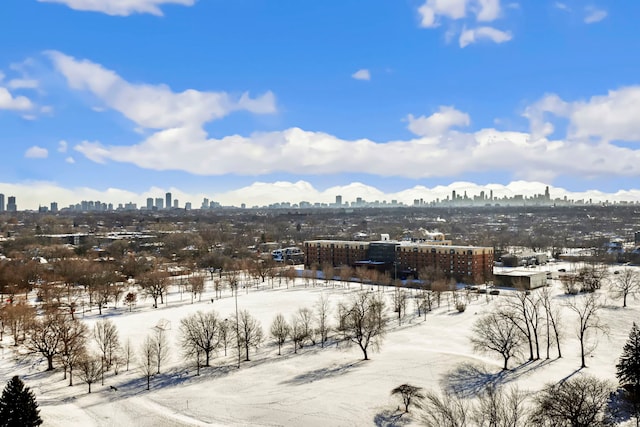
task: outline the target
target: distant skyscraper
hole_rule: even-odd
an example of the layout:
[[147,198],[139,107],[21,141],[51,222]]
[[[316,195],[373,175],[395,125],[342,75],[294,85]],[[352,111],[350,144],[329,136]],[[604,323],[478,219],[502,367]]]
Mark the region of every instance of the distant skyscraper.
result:
[[0,194],[0,212],[4,212],[5,210],[5,196],[4,194]]
[[172,194],[169,192],[168,191],[165,195],[165,205],[167,209],[170,209],[172,206]]
[[58,203],[56,202],[51,202],[50,207],[50,211],[53,213],[57,213],[58,211]]
[[192,203],[190,202],[186,202],[185,205],[185,210],[191,210],[192,208]]
[[549,188],[550,187],[546,186],[545,191],[545,198],[546,200],[550,200],[550,195]]
[[16,198],[15,196],[9,196],[8,199],[7,206],[6,210],[10,212],[15,212],[17,211]]
[[207,198],[203,198],[203,203],[202,201],[201,209],[208,209],[209,207],[209,199]]
[[146,199],[146,207],[148,210],[152,210],[154,206],[154,202],[153,198],[150,197]]
[[163,209],[164,207],[164,199],[160,198],[156,198],[155,201],[155,207],[159,210]]
[[340,195],[336,195],[335,200],[335,204],[338,206],[342,206],[342,196]]
[[179,208],[179,201],[178,199],[174,199],[173,202],[173,208],[177,208],[175,209]]

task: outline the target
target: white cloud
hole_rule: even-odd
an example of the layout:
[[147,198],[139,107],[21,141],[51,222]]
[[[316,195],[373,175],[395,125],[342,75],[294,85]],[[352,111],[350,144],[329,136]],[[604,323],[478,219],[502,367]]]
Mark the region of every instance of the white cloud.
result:
[[12,79],[7,83],[7,87],[11,89],[34,89],[38,88],[39,82],[34,79]]
[[75,163],[75,159],[72,157],[70,156],[65,159],[65,161],[66,163],[73,164]]
[[476,18],[479,21],[486,22],[490,22],[496,20],[500,16],[501,10],[500,4],[500,0],[478,0],[479,6]]
[[235,111],[244,110],[257,114],[276,113],[275,97],[272,92],[267,92],[256,98],[251,98],[247,92],[238,97],[222,92],[203,92],[191,89],[176,93],[165,85],[132,84],[126,81],[115,73],[87,60],[78,60],[58,52],[48,52],[57,70],[65,76],[70,87],[77,90],[84,90],[92,93],[107,106],[121,113],[142,128],[163,129],[189,127],[197,128],[212,120],[219,119]]
[[471,44],[484,40],[489,40],[499,44],[506,42],[512,39],[512,35],[511,32],[499,30],[495,28],[487,26],[478,27],[470,29],[464,28],[459,38],[459,44],[461,48],[463,48]]
[[64,140],[60,140],[58,146],[58,152],[64,153],[67,152],[68,147],[68,143]]
[[607,11],[593,7],[585,8],[586,15],[583,21],[588,24],[595,23],[599,22],[606,18],[608,14]]
[[560,10],[561,10],[569,12],[571,11],[570,7],[566,4],[561,2],[555,2],[554,5],[554,7]]
[[544,113],[568,119],[569,123],[568,137],[573,139],[598,138],[607,141],[621,140],[626,141],[640,141],[640,123],[637,119],[637,111],[640,111],[640,86],[630,86],[610,91],[605,95],[594,96],[585,101],[567,102],[561,99],[555,94],[546,95],[527,109],[524,114],[531,121],[533,134],[537,132],[548,123],[544,121]]
[[[502,11],[501,0],[427,0],[418,9],[421,28],[434,28],[439,26],[443,23],[450,23],[445,33],[445,38],[448,43],[459,30],[460,26],[451,23],[461,20],[464,22],[463,30],[459,37],[459,43],[462,48],[483,39],[492,41],[496,43],[501,43],[511,40],[513,35],[508,31],[502,31],[490,26],[481,26],[477,28],[467,29],[467,24],[471,24],[470,18],[478,22],[492,22],[502,17]],[[512,10],[518,4],[512,3],[506,6]]]
[[13,97],[9,90],[3,87],[0,87],[0,110],[4,109],[7,110],[16,110],[21,111],[30,110],[33,106],[32,102],[28,98],[24,96],[19,96]]
[[468,0],[428,0],[417,10],[421,16],[421,26],[425,28],[430,28],[438,26],[438,17],[443,16],[455,20],[464,18],[466,14]]
[[1,70],[0,73],[0,82],[2,82],[4,80],[5,76],[5,75]]
[[452,107],[445,106],[441,106],[439,111],[428,117],[423,116],[415,118],[411,113],[408,117],[409,124],[408,129],[417,136],[428,137],[437,137],[446,133],[450,128],[468,126],[470,123],[469,115],[458,110]]
[[188,6],[194,5],[196,0],[37,0],[41,2],[65,4],[73,10],[99,12],[114,16],[127,16],[136,13],[142,14],[146,13],[159,16],[163,16],[161,6],[170,4]]
[[352,74],[352,78],[356,79],[357,80],[364,80],[369,81],[371,78],[370,71],[367,69],[361,69]]
[[25,155],[26,158],[38,159],[47,158],[48,156],[48,150],[44,148],[37,146],[33,146],[26,150]]

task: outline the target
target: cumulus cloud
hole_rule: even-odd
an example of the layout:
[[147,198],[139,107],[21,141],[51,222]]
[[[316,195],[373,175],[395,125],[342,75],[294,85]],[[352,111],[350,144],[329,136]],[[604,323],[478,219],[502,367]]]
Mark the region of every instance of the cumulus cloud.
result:
[[0,87],[0,110],[11,110],[22,111],[29,110],[33,108],[33,103],[27,97],[23,96],[14,96],[10,93],[8,89],[4,87]]
[[640,141],[640,123],[637,119],[637,113],[640,109],[640,86],[630,86],[610,91],[605,95],[594,96],[587,100],[568,102],[561,99],[558,95],[548,94],[526,109],[525,116],[529,119],[532,126],[532,132],[537,133],[542,128],[549,125],[544,119],[545,114],[568,119],[569,123],[568,137],[573,139],[597,138],[608,142],[617,140],[628,141]]
[[586,24],[596,23],[605,19],[608,15],[607,11],[593,7],[588,7],[584,9],[586,14],[584,20]]
[[40,2],[63,4],[74,10],[85,11],[99,12],[114,16],[127,16],[135,13],[162,16],[161,6],[170,4],[177,5],[190,6],[194,5],[196,0],[37,0]]
[[108,107],[121,113],[140,127],[151,129],[162,129],[192,127],[200,127],[206,123],[223,117],[235,111],[243,110],[258,114],[276,113],[275,96],[271,91],[252,99],[247,92],[237,97],[224,92],[204,92],[190,89],[177,93],[165,85],[133,84],[126,81],[114,72],[87,60],[79,60],[56,51],[47,52],[56,68],[66,78],[70,88],[90,92]]
[[438,20],[439,17],[446,17],[455,20],[465,17],[469,0],[427,0],[423,5],[419,7],[418,11],[421,17],[421,26],[425,28],[432,28],[439,25]]
[[44,148],[37,146],[33,146],[26,150],[25,155],[26,158],[38,159],[47,158],[48,156],[48,150]]
[[75,159],[72,157],[70,156],[65,159],[65,161],[66,163],[73,164],[75,163]]
[[352,78],[356,79],[357,80],[364,80],[369,81],[371,78],[370,71],[367,69],[361,69],[352,74]]
[[511,32],[499,30],[495,28],[487,26],[481,26],[483,27],[472,28],[470,29],[464,28],[459,37],[459,46],[463,48],[471,44],[484,40],[488,40],[498,44],[506,42],[512,39],[512,35]]
[[476,18],[479,21],[486,22],[490,22],[496,20],[500,15],[501,11],[500,0],[479,0]]
[[445,39],[449,42],[459,31],[460,26],[452,25],[456,21],[463,21],[465,27],[459,37],[459,46],[465,47],[482,39],[492,41],[496,43],[503,43],[512,39],[510,31],[502,31],[490,26],[482,26],[470,29],[466,28],[474,18],[476,22],[492,22],[502,17],[502,8],[500,0],[427,0],[418,9],[421,28],[434,28],[446,23],[450,24],[445,32]]
[[554,5],[554,7],[560,10],[561,10],[569,12],[571,11],[570,7],[566,4],[561,2],[555,2]]
[[408,129],[417,136],[430,137],[435,137],[440,136],[447,132],[450,128],[468,126],[470,123],[469,115],[449,106],[441,106],[439,111],[428,117],[422,116],[416,118],[411,113],[408,117],[409,124]]
[[64,140],[60,140],[58,146],[58,152],[64,153],[67,152],[68,147],[68,143]]
[[[297,128],[212,138],[203,127],[205,123],[241,109],[259,114],[275,112],[275,98],[270,92],[256,98],[192,90],[176,93],[165,85],[131,84],[115,73],[89,61],[80,61],[59,53],[50,53],[55,65],[66,78],[70,87],[92,93],[109,108],[121,112],[143,130],[140,141],[131,145],[111,144],[107,141],[87,140],[74,145],[73,150],[96,163],[122,162],[155,171],[173,170],[206,176],[233,175],[262,176],[274,173],[335,174],[343,172],[414,178],[455,176],[459,174],[500,171],[525,180],[551,180],[559,174],[582,176],[636,176],[640,174],[640,151],[608,143],[613,139],[640,140],[640,124],[633,113],[640,110],[640,87],[623,88],[585,101],[568,102],[550,93],[524,111],[532,125],[531,132],[513,132],[490,128],[469,131],[459,130],[471,124],[470,116],[452,106],[443,106],[429,116],[407,115],[408,128],[416,137],[406,140],[376,141],[369,139],[345,139],[336,135]],[[548,116],[568,119],[570,125],[565,136],[549,137],[555,132]],[[581,162],[566,162],[579,157]]]

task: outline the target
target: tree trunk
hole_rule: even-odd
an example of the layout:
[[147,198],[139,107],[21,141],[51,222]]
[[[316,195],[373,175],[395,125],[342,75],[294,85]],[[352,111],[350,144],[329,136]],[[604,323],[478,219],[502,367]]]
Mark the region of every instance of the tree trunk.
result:
[[53,362],[53,355],[48,355],[46,356],[47,362],[47,371],[50,371],[54,369]]

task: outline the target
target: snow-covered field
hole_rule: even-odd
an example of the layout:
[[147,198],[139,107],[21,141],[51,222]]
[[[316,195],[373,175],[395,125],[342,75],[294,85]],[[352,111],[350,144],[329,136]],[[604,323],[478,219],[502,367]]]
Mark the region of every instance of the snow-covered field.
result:
[[[118,326],[121,343],[130,338],[136,349],[162,318],[170,323],[171,358],[163,368],[163,373],[152,378],[150,391],[146,391],[146,381],[134,362],[127,373],[124,369],[116,376],[108,372],[104,386],[94,383],[91,395],[77,376],[73,387],[68,387],[61,369],[45,373],[46,362],[35,356],[16,358],[12,348],[12,337],[6,336],[0,347],[0,381],[3,385],[14,375],[18,374],[35,393],[46,426],[191,426],[212,425],[231,426],[324,426],[391,425],[392,415],[401,401],[390,394],[391,389],[406,382],[429,389],[452,387],[473,393],[489,381],[518,385],[519,389],[534,392],[550,382],[585,373],[615,381],[615,366],[633,321],[639,319],[640,301],[629,299],[629,307],[622,309],[620,301],[608,300],[600,315],[610,329],[609,336],[599,336],[599,344],[587,361],[587,368],[577,372],[580,365],[579,347],[574,332],[576,314],[563,309],[562,324],[564,334],[563,359],[557,359],[554,350],[551,359],[545,360],[544,348],[539,361],[525,363],[527,354],[509,365],[513,370],[501,372],[502,358],[474,353],[469,339],[473,323],[482,313],[491,310],[499,301],[509,297],[509,291],[491,297],[475,294],[465,312],[459,313],[443,299],[441,307],[420,318],[413,314],[414,306],[410,301],[410,311],[400,327],[395,318],[379,352],[370,353],[371,360],[363,361],[361,352],[357,347],[333,344],[327,347],[306,347],[293,354],[293,343],[284,344],[282,356],[277,356],[277,347],[268,336],[270,324],[277,313],[282,313],[288,321],[300,307],[313,307],[322,294],[328,297],[332,308],[331,318],[334,323],[336,303],[361,289],[359,284],[327,286],[321,281],[307,288],[301,278],[294,285],[271,288],[270,284],[260,284],[261,289],[240,290],[237,302],[240,310],[246,309],[262,323],[266,340],[249,362],[242,362],[238,370],[235,349],[219,350],[210,367],[196,376],[192,360],[184,360],[179,348],[179,320],[199,310],[213,310],[234,322],[235,300],[226,289],[223,298],[212,303],[213,293],[209,282],[200,302],[191,303],[189,295],[170,294],[167,304],[153,310],[150,300],[143,301],[130,313],[126,307],[110,308],[103,313]],[[553,280],[554,300],[561,305],[565,297],[558,281]],[[419,420],[404,415],[396,425],[420,425]],[[99,318],[95,310],[83,316],[89,326]],[[391,302],[392,288],[382,290]],[[541,268],[556,271],[560,264]]]

